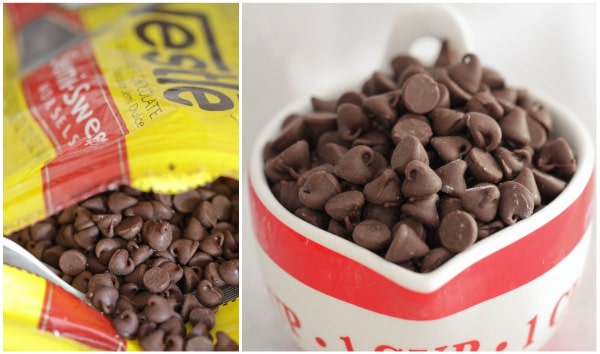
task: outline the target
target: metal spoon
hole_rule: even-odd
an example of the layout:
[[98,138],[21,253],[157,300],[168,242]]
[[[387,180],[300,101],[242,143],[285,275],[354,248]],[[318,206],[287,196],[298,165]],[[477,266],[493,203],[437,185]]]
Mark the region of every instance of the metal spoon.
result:
[[3,262],[7,264],[30,272],[48,280],[59,286],[70,293],[84,301],[89,303],[89,299],[81,292],[66,282],[52,271],[47,265],[42,262],[18,244],[5,236],[3,239]]

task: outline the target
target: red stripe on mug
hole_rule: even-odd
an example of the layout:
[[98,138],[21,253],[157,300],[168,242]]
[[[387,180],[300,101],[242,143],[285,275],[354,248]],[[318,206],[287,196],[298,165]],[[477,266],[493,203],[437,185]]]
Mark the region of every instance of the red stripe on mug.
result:
[[432,320],[448,316],[515,289],[531,281],[551,269],[569,254],[582,238],[589,223],[588,217],[594,190],[594,179],[592,175],[582,194],[558,216],[525,237],[473,264],[437,290],[430,293],[420,293],[404,288],[358,262],[306,238],[285,225],[270,212],[257,196],[250,182],[251,204],[254,221],[255,234],[262,248],[279,267],[307,286],[338,299],[381,314],[411,320]]

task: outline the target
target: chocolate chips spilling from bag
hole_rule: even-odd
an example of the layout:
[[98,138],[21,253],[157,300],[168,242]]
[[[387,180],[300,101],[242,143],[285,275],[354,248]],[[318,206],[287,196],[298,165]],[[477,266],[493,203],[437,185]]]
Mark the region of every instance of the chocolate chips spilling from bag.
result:
[[305,221],[375,252],[389,261],[418,272],[429,272],[478,241],[532,214],[554,199],[564,188],[576,169],[576,158],[565,138],[554,136],[551,114],[524,90],[508,87],[500,73],[483,66],[475,54],[467,54],[460,58],[448,41],[444,41],[434,66],[427,67],[414,57],[400,54],[391,61],[392,76],[377,71],[363,84],[361,91],[349,91],[330,101],[312,97],[313,112],[291,114],[284,122],[280,134],[266,145],[263,152],[265,174],[275,196],[284,207]]
[[[223,300],[222,286],[239,286],[238,180],[222,177],[209,184],[181,194],[171,195],[144,193],[129,187],[96,195],[68,208],[56,215],[8,236],[45,263],[67,282],[87,296],[94,307],[112,319],[112,323],[119,334],[130,339],[138,338],[142,349],[155,351],[160,350],[238,350],[238,344],[222,331],[216,331],[216,339],[208,333],[215,325],[215,314]],[[186,331],[188,321],[192,328]]]

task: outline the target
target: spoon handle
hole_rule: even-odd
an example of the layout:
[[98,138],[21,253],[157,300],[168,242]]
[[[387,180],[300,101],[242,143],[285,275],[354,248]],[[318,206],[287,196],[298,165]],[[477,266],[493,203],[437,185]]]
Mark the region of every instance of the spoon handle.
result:
[[73,287],[53,272],[43,263],[22,247],[15,242],[4,236],[3,241],[3,263],[22,269],[37,275],[50,281],[84,301],[89,302],[85,295]]

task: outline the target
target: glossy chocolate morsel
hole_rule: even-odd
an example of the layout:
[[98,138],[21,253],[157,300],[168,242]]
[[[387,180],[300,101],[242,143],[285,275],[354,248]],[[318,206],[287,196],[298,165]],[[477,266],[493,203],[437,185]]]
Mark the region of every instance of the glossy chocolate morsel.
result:
[[416,257],[421,257],[429,252],[429,248],[426,243],[422,240],[412,228],[406,224],[401,224],[394,230],[392,241],[385,254],[384,258],[389,261],[395,263],[400,263]]
[[335,112],[336,107],[337,103],[337,100],[324,100],[314,96],[310,98],[310,99],[313,110],[316,111]]
[[472,94],[476,93],[480,86],[482,78],[483,70],[479,58],[473,54],[466,54],[461,61],[448,67],[448,74],[452,80],[453,80],[463,89]]
[[498,120],[503,117],[505,112],[503,107],[493,95],[491,92],[485,91],[480,91],[475,94],[466,104],[466,110],[469,112],[477,112],[488,115],[496,120]]
[[441,186],[440,191],[452,196],[458,196],[465,190],[467,186],[464,175],[467,168],[467,164],[464,160],[456,159],[436,169],[435,172],[441,180],[442,185]]
[[214,346],[211,338],[207,336],[196,336],[186,339],[184,347],[184,350],[189,351],[206,351],[213,350]]
[[138,203],[138,199],[123,192],[119,191],[115,191],[108,196],[107,202],[108,210],[115,214],[120,213],[124,210]]
[[404,176],[406,167],[412,160],[419,160],[426,164],[429,164],[429,158],[425,149],[416,136],[409,135],[399,141],[390,158],[390,167],[399,175]]
[[217,331],[216,334],[216,339],[217,341],[215,345],[215,351],[239,351],[239,345],[227,335],[228,334],[222,331]]
[[534,205],[534,195],[523,185],[514,181],[509,181],[499,184],[500,195],[499,213],[503,222],[507,225],[511,225],[521,219],[528,217],[533,213]]
[[139,341],[140,346],[146,351],[164,351],[164,340],[165,334],[163,330],[157,329],[158,330],[153,330],[144,336],[140,336]]
[[503,172],[505,180],[511,180],[524,168],[531,166],[532,158],[531,154],[528,150],[522,149],[509,150],[509,149],[502,147],[498,147],[493,153],[493,154],[501,168]]
[[353,240],[359,245],[373,251],[378,251],[383,249],[389,245],[392,239],[391,231],[389,227],[380,221],[372,219],[366,219],[357,224],[352,233]]
[[522,147],[530,144],[531,138],[527,121],[526,111],[519,107],[515,107],[511,112],[498,121],[504,137],[508,143],[516,147]]
[[113,326],[121,336],[125,337],[130,339],[134,337],[137,331],[139,325],[139,321],[138,317],[136,313],[130,310],[126,310],[119,313],[112,321]]
[[121,214],[96,214],[92,216],[92,220],[96,223],[96,225],[102,234],[102,235],[106,237],[111,238],[116,234],[114,228],[121,222],[122,218]]
[[172,308],[169,304],[167,299],[157,295],[152,295],[148,297],[148,298],[145,306],[143,312],[147,319],[155,323],[161,323],[166,321],[172,316],[174,312]]
[[301,173],[309,169],[310,166],[308,142],[301,140],[291,145],[276,156],[267,161],[265,167],[265,173],[271,182],[275,182],[286,179],[297,179]]
[[446,248],[441,247],[435,248],[430,250],[423,258],[420,269],[421,273],[427,273],[432,271],[438,268],[452,257],[454,254],[449,251]]
[[484,183],[479,185],[466,189],[460,194],[460,200],[462,205],[462,209],[474,215],[476,219],[485,222],[490,222],[495,218],[498,212],[498,207],[500,199],[500,190],[496,185],[488,183]]
[[77,250],[70,250],[63,252],[59,259],[59,264],[60,268],[64,273],[68,275],[75,276],[84,271],[87,265],[87,257],[81,252]]
[[468,165],[468,169],[470,172],[478,181],[483,182],[497,183],[501,181],[503,176],[503,171],[491,154],[477,147],[473,147],[466,156],[465,159]]
[[439,225],[439,215],[437,209],[437,204],[439,201],[439,195],[435,193],[421,199],[410,200],[401,205],[401,210],[404,214],[417,220],[430,229],[436,229]]
[[366,184],[363,189],[364,198],[369,202],[387,207],[400,205],[403,200],[401,192],[401,188],[402,184],[400,179],[394,170],[388,168],[379,172],[372,181]]
[[210,307],[216,306],[220,304],[223,300],[223,292],[219,288],[214,286],[211,282],[205,279],[199,281],[196,295],[200,303],[205,306]]
[[403,54],[394,57],[391,61],[390,65],[394,73],[394,76],[397,80],[400,75],[405,71],[405,69],[412,65],[423,66],[418,59],[412,56],[408,55],[403,55]]
[[406,165],[405,172],[405,178],[402,184],[402,193],[406,198],[420,199],[436,193],[442,188],[442,181],[438,175],[430,168],[428,164],[418,160],[413,160]]
[[370,125],[369,119],[363,111],[361,107],[350,103],[344,103],[337,107],[337,128],[340,136],[343,140],[352,141],[361,136],[363,132],[369,129]]
[[418,114],[424,114],[434,109],[437,105],[440,97],[440,93],[437,82],[427,74],[423,73],[420,73],[409,76],[402,84],[402,101],[404,105],[410,112]]
[[354,190],[340,193],[328,199],[328,200],[325,204],[324,208],[327,214],[336,220],[343,220],[347,218],[354,221],[360,217],[361,210],[365,202],[365,195],[360,191]]
[[472,215],[466,212],[458,210],[450,213],[444,216],[441,221],[439,231],[439,239],[443,246],[451,252],[456,253],[460,252],[476,242],[478,231],[478,226]]
[[458,63],[460,60],[460,56],[457,51],[453,48],[448,39],[443,39],[441,44],[440,51],[436,60],[433,66],[441,66],[446,67]]
[[373,117],[381,122],[385,125],[390,126],[394,124],[398,116],[396,109],[401,96],[401,90],[395,90],[385,93],[367,97],[363,102],[362,107],[367,116]]
[[351,183],[363,185],[369,182],[375,174],[375,154],[373,150],[367,146],[359,145],[351,149],[343,155],[333,169],[333,173],[340,178]]
[[424,116],[413,114],[405,114],[398,119],[391,131],[391,138],[397,145],[400,141],[408,136],[415,136],[423,146],[427,146],[433,134],[430,124],[427,118]]
[[502,142],[502,131],[497,121],[485,114],[477,112],[470,112],[465,114],[465,122],[475,146],[486,152],[489,152],[495,149]]
[[568,176],[574,174],[576,167],[576,160],[573,152],[567,141],[563,138],[556,138],[545,143],[540,150],[536,163],[538,169],[545,172],[551,171],[558,174]]
[[520,171],[514,179],[514,181],[519,183],[526,187],[532,194],[535,206],[539,206],[541,203],[541,195],[538,188],[533,172],[530,168],[526,167]]
[[129,255],[128,251],[124,249],[117,249],[113,254],[110,259],[108,265],[108,270],[112,273],[116,275],[125,275],[129,274],[134,271],[136,265]]
[[167,250],[172,241],[172,231],[169,223],[164,221],[158,222],[151,220],[149,220],[144,223],[142,230],[142,234],[144,241],[146,241],[150,247],[157,251]]
[[239,259],[233,259],[231,260],[227,260],[220,264],[218,270],[219,274],[226,283],[230,285],[239,285]]
[[337,178],[333,174],[323,171],[316,171],[310,175],[299,189],[298,195],[301,202],[306,206],[313,209],[322,210],[324,207],[326,202],[333,196],[341,192],[342,188]]
[[158,293],[163,291],[167,288],[170,283],[170,279],[169,274],[166,270],[160,267],[152,267],[147,270],[143,275],[143,279],[142,281],[144,286],[149,292],[154,293]]
[[443,136],[439,137],[433,137],[430,141],[431,145],[440,157],[444,162],[450,162],[458,159],[462,159],[470,151],[472,147],[472,143],[465,137],[461,136]]
[[465,128],[464,112],[453,110],[453,109],[438,107],[431,111],[427,116],[431,123],[431,127],[432,131],[435,136],[447,136],[460,134]]
[[119,296],[118,290],[114,287],[110,286],[105,286],[94,290],[92,293],[88,292],[88,298],[91,293],[91,302],[93,306],[101,312],[106,315],[111,315],[115,309],[117,300]]

